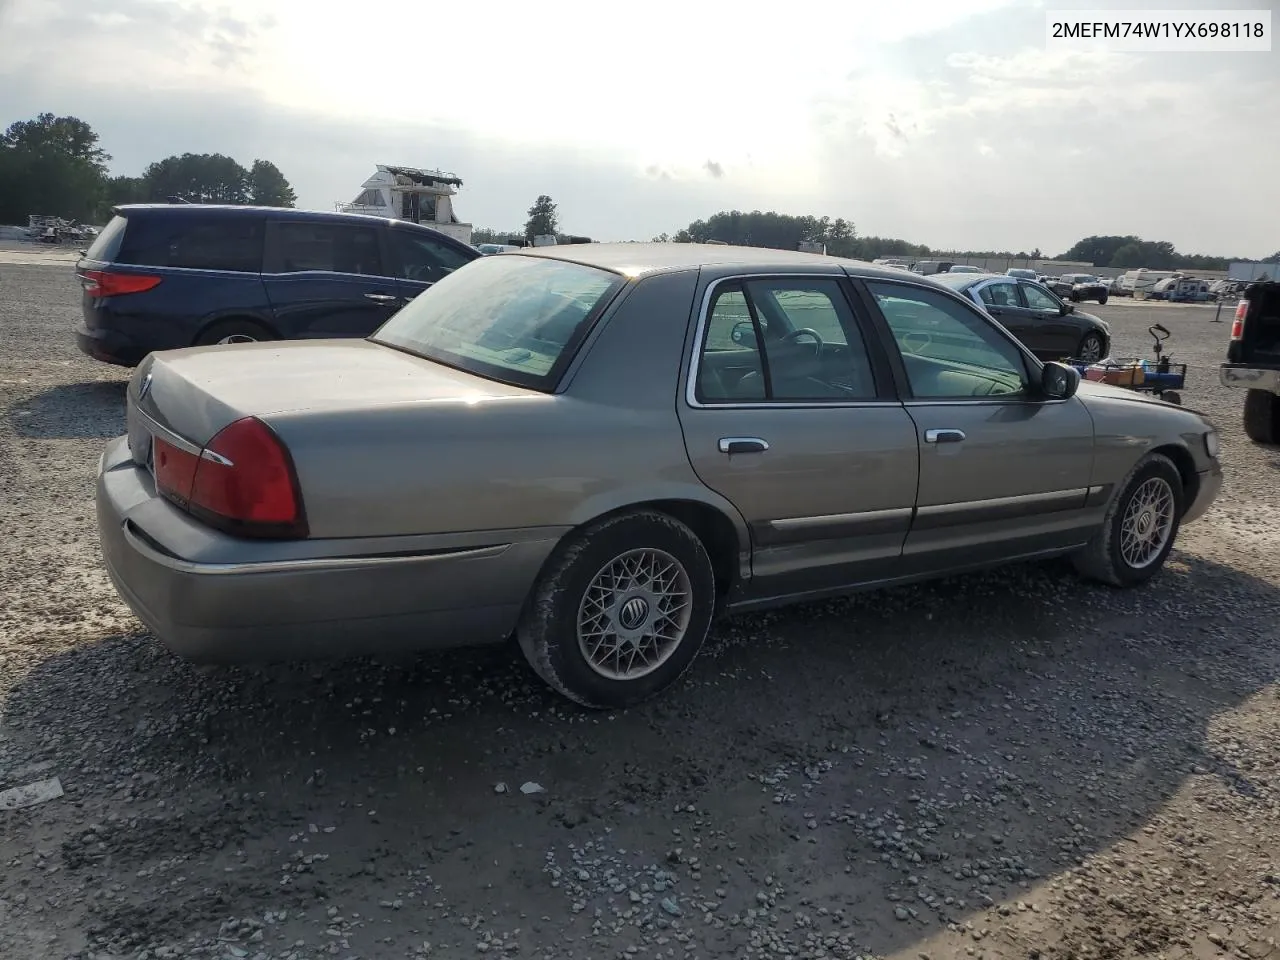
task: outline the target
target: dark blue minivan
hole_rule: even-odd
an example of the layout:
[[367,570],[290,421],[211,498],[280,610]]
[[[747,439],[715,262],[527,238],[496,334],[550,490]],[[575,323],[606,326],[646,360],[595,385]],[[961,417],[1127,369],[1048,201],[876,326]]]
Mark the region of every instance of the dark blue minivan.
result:
[[404,304],[445,275],[481,256],[479,250],[433,229],[415,223],[360,215],[302,211],[294,209],[173,203],[124,205],[113,208],[114,216],[76,266],[83,289],[83,322],[75,330],[81,351],[104,362],[134,367],[151,351],[212,344],[270,340],[368,336]]

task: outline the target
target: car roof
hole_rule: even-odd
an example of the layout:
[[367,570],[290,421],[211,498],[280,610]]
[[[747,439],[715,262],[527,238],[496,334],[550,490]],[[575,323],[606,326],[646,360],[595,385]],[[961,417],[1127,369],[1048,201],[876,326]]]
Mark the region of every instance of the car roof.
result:
[[630,277],[703,268],[739,268],[753,272],[820,272],[823,268],[847,271],[851,275],[875,279],[903,280],[903,271],[862,261],[825,255],[767,248],[716,244],[611,242],[522,248],[499,256],[531,256],[572,262],[604,269]]
[[1027,278],[1012,277],[1005,274],[989,273],[971,273],[967,272],[953,273],[933,274],[928,278],[954,289],[964,289],[971,285],[991,279],[1002,279],[1008,281]]
[[409,229],[426,229],[438,234],[442,231],[433,230],[429,224],[364,214],[309,210],[285,207],[221,204],[167,203],[136,203],[113,206],[112,212],[121,215],[143,212],[149,215],[174,216],[190,215],[197,212],[201,215],[224,216],[244,215],[249,213],[268,214],[277,218],[319,222],[364,222],[388,224]]

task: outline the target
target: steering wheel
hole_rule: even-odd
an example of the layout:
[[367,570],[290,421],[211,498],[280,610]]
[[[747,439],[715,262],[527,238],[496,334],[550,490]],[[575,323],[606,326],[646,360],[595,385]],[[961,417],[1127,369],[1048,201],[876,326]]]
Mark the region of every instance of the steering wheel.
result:
[[787,333],[779,338],[779,342],[784,343],[792,343],[804,336],[810,337],[813,340],[815,356],[820,355],[825,347],[825,343],[822,338],[816,331],[811,328],[798,328]]

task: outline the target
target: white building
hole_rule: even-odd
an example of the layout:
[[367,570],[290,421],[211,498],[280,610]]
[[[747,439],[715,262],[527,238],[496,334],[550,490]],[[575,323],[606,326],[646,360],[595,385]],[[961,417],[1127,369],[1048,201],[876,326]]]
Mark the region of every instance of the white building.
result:
[[378,164],[376,172],[364,182],[360,193],[353,201],[334,205],[339,212],[364,214],[405,220],[424,224],[469,244],[471,240],[473,225],[459,221],[453,209],[452,199],[463,182],[455,175],[436,170],[424,170],[410,167]]

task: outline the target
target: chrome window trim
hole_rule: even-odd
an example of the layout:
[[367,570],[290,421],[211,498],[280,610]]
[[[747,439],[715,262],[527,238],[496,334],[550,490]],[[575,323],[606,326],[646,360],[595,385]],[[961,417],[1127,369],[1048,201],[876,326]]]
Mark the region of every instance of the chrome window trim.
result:
[[[685,382],[684,400],[690,408],[711,410],[732,409],[847,409],[852,408],[898,406],[902,402],[898,398],[822,401],[745,401],[729,403],[703,403],[696,398],[697,376],[702,358],[704,337],[709,320],[709,308],[716,289],[724,283],[774,279],[819,279],[842,283],[854,279],[842,269],[839,273],[819,272],[779,272],[769,271],[734,274],[717,278],[709,283],[703,295],[695,327],[689,366]],[[858,312],[859,304],[852,303],[850,309],[864,339],[876,332],[864,330]]]

